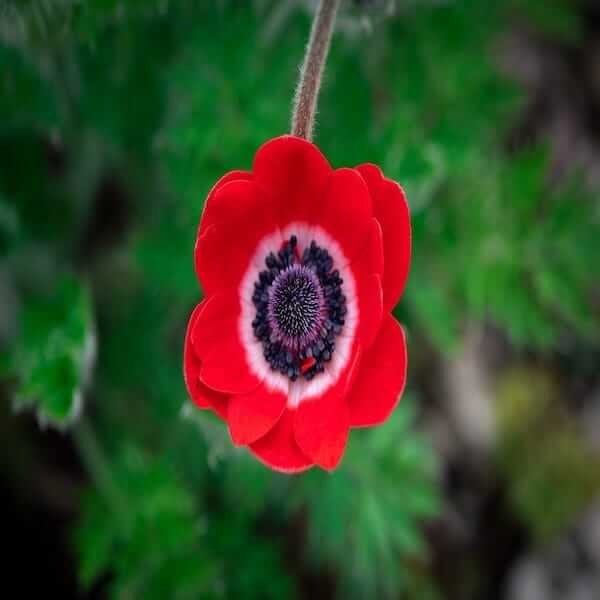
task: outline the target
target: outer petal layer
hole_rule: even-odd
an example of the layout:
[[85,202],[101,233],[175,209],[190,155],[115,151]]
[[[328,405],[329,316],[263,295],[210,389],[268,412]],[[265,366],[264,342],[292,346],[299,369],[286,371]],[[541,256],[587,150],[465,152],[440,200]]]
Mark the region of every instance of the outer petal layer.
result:
[[305,455],[298,446],[295,440],[293,430],[293,423],[296,411],[286,409],[274,428],[266,435],[253,444],[249,445],[249,450],[263,463],[275,470],[286,473],[297,473],[305,470],[313,466],[314,462]]
[[373,213],[371,197],[365,181],[356,169],[343,168],[334,171],[329,180],[329,184],[321,205],[314,214],[314,223],[319,225],[333,237],[341,246],[347,258],[351,261],[364,246],[371,229],[371,218]]
[[186,333],[184,348],[184,379],[188,393],[195,405],[202,409],[211,409],[222,418],[226,419],[228,396],[210,389],[200,381],[199,375],[201,366],[201,363],[193,347],[191,333],[200,314],[205,305],[203,303],[196,306],[190,317]]
[[332,470],[336,468],[341,460],[346,446],[350,425],[349,411],[344,398],[339,394],[328,394],[323,398],[317,398],[304,401],[298,408],[294,428],[294,433],[299,446],[315,463],[327,470]]
[[365,164],[357,167],[368,185],[373,201],[373,211],[374,215],[381,225],[383,233],[384,255],[383,302],[385,311],[391,310],[395,305],[403,292],[408,274],[411,252],[411,237],[410,218],[408,206],[403,189],[395,182],[384,177],[379,167],[371,164]]
[[256,183],[272,197],[276,205],[277,221],[282,227],[292,221],[306,221],[313,213],[315,208],[319,203],[332,170],[328,162],[321,152],[310,142],[294,136],[285,135],[266,142],[258,151],[254,159],[253,172]]
[[210,404],[198,388],[198,376],[200,368],[200,361],[196,355],[192,345],[191,336],[191,332],[196,322],[202,308],[202,303],[196,306],[192,312],[187,327],[184,344],[184,380],[188,393],[196,405],[203,409],[209,408]]
[[198,392],[197,398],[199,398],[208,405],[204,407],[199,402],[195,402],[199,408],[208,408],[212,410],[216,414],[225,421],[227,420],[228,406],[231,398],[227,395],[213,390],[205,385],[198,376],[196,379],[196,384]]
[[246,445],[254,442],[269,432],[280,418],[285,409],[287,397],[279,391],[270,391],[266,385],[262,384],[248,394],[233,396],[229,402],[228,415],[229,430],[233,441],[238,445]]
[[249,369],[237,326],[240,310],[240,302],[237,294],[233,289],[210,296],[194,324],[191,334],[193,344],[201,363],[199,374],[200,380],[207,386],[216,391],[232,394],[248,393],[258,387],[260,380],[253,375]]
[[202,219],[208,224],[201,226],[201,234],[196,244],[195,253],[196,271],[208,296],[225,287],[233,287],[237,286],[260,239],[276,228],[274,209],[268,197],[260,193],[253,181],[236,180],[224,184],[216,190],[207,206]]
[[372,346],[361,362],[357,376],[348,396],[348,403],[350,410],[350,423],[352,427],[365,427],[380,424],[387,419],[400,399],[406,381],[407,363],[406,341],[403,330],[397,322],[391,315],[387,314],[384,318],[380,331]]
[[222,176],[215,184],[210,191],[204,204],[204,208],[200,223],[198,235],[202,235],[208,226],[215,224],[207,207],[210,207],[213,201],[215,193],[226,184],[233,181],[247,181],[252,179],[252,173],[240,170],[233,170]]
[[373,274],[369,276],[357,278],[357,286],[359,302],[359,333],[361,345],[365,350],[369,350],[379,330],[383,313],[381,279],[379,275]]
[[358,333],[362,350],[368,350],[379,330],[383,313],[382,288],[381,281],[384,270],[384,265],[381,228],[376,219],[370,219],[370,225],[366,240],[356,260],[351,263],[351,269],[355,278],[359,317],[358,326]]

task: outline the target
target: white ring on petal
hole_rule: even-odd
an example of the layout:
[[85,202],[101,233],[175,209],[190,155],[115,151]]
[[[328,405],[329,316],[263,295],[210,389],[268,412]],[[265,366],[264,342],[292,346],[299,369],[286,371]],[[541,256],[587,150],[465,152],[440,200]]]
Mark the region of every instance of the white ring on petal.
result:
[[[242,278],[239,289],[241,309],[239,323],[239,333],[250,370],[273,391],[279,391],[287,395],[289,409],[297,408],[301,402],[320,396],[335,384],[350,360],[359,318],[358,303],[355,280],[347,258],[338,243],[318,225],[313,226],[303,222],[292,222],[282,230],[278,229],[263,238],[259,243],[249,262],[249,266]],[[343,280],[342,289],[346,297],[346,306],[347,312],[343,329],[336,339],[336,346],[330,362],[326,364],[324,372],[317,374],[311,381],[299,380],[292,382],[285,376],[273,370],[264,357],[262,343],[255,338],[252,325],[256,312],[252,299],[254,291],[254,284],[265,267],[265,259],[270,252],[278,253],[283,242],[292,236],[296,234],[300,256],[313,239],[317,245],[328,251],[334,262],[334,269],[338,269]]]

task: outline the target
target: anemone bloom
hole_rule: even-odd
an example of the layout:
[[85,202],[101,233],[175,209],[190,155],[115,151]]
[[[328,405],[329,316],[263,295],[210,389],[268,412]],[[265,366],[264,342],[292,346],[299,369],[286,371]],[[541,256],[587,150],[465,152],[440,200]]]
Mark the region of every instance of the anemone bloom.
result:
[[404,194],[399,184],[385,178],[379,168],[371,164],[333,170],[317,147],[301,138],[287,135],[270,140],[257,151],[251,172],[233,171],[221,178],[209,193],[201,220],[195,250],[195,267],[206,297],[194,310],[189,320],[184,349],[184,377],[191,398],[199,408],[210,409],[226,421],[234,444],[245,446],[268,467],[285,472],[298,472],[316,465],[328,470],[335,469],[343,455],[350,428],[374,426],[386,420],[399,400],[406,378],[406,345],[403,331],[390,313],[403,291],[410,262],[410,218]]

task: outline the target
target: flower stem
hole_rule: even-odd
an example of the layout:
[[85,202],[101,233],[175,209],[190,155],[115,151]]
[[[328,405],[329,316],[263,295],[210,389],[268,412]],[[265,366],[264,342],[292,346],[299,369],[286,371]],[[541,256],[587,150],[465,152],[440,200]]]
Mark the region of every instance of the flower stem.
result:
[[313,21],[311,32],[304,59],[301,69],[299,82],[295,94],[292,122],[292,134],[296,136],[311,140],[314,126],[316,108],[323,70],[328,53],[336,15],[340,0],[321,0]]

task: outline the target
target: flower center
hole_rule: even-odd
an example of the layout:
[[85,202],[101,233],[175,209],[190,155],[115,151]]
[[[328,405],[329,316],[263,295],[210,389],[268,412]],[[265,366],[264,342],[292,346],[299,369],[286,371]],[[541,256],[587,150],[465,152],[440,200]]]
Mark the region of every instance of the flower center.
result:
[[268,319],[274,334],[289,347],[300,347],[302,341],[311,336],[318,331],[322,315],[323,296],[319,280],[313,271],[304,266],[294,264],[288,267],[277,276],[269,290]]
[[337,269],[333,270],[334,263],[329,253],[312,241],[300,256],[296,236],[292,235],[282,246],[278,253],[270,253],[265,260],[265,269],[261,271],[255,284],[252,300],[256,310],[256,315],[252,323],[254,334],[263,346],[263,354],[272,369],[280,372],[294,381],[301,376],[309,380],[325,370],[325,364],[330,361],[335,350],[335,339],[343,329],[346,312],[346,299],[342,291],[343,282]]

